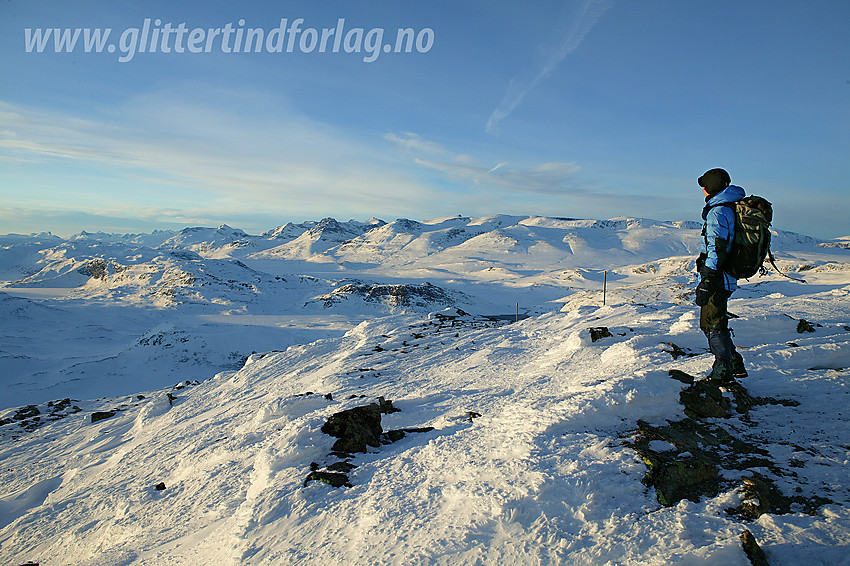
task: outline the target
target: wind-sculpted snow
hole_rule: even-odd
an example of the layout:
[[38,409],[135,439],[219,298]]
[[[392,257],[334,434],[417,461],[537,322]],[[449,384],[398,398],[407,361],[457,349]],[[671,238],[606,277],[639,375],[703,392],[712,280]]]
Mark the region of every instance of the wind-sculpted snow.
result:
[[[667,373],[702,376],[712,364],[692,301],[700,223],[626,218],[596,220],[498,215],[484,218],[292,222],[258,236],[227,226],[146,235],[0,236],[0,324],[0,460],[0,562],[58,564],[673,564],[746,565],[738,535],[747,528],[764,548],[772,565],[841,564],[850,545],[847,376],[850,358],[850,250],[778,229],[773,236],[778,266],[796,281],[773,272],[743,282],[729,304],[735,336],[751,376],[742,382],[755,402],[744,415],[731,411],[691,428],[745,440],[761,460],[718,455],[711,488],[694,499],[671,502],[641,458],[676,466],[710,452],[704,445],[690,454],[668,440],[644,438],[682,421],[686,387]],[[366,453],[334,450],[337,438],[321,431],[333,416],[388,402],[400,411],[383,414]],[[726,511],[748,506],[767,512],[754,521]],[[767,485],[782,506],[749,498]]]
[[[847,301],[836,316],[817,316],[829,293],[813,293],[801,308],[821,326],[799,335],[796,318],[762,312],[775,307],[772,299],[733,301],[738,341],[751,369],[745,385],[753,395],[794,400],[797,404],[752,407],[747,421],[714,419],[710,427],[758,436],[759,449],[770,455],[770,465],[723,472],[728,486],[715,495],[666,507],[643,481],[647,468],[627,442],[638,432],[638,421],[658,427],[681,417],[680,393],[686,386],[666,375],[670,369],[704,374],[710,366],[693,308],[668,304],[586,306],[501,325],[453,310],[428,316],[400,315],[365,321],[342,336],[250,356],[242,367],[190,387],[142,392],[142,397],[70,402],[81,409],[30,430],[20,424],[31,415],[2,426],[0,483],[6,487],[0,504],[11,511],[9,523],[0,534],[0,560],[19,564],[31,559],[70,564],[442,563],[581,564],[747,564],[738,536],[746,528],[759,540],[773,565],[841,563],[850,533],[847,444],[846,354],[829,369],[814,367],[818,349],[850,346]],[[400,411],[381,416],[383,430],[417,430],[395,441],[346,456],[334,452],[338,439],[322,431],[332,415],[375,402],[382,396]],[[754,473],[770,479],[790,498],[824,499],[814,512],[768,513],[755,522],[725,512],[743,502],[737,488]],[[350,487],[325,485],[315,470],[344,470]],[[670,341],[697,355],[675,358],[668,353]],[[589,329],[605,326],[610,331],[593,340]],[[653,450],[670,450],[656,441]]]

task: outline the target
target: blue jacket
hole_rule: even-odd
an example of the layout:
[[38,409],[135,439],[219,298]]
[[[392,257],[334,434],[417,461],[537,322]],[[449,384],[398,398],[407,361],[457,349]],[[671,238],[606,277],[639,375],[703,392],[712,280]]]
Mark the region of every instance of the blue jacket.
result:
[[[744,189],[738,186],[731,185],[722,191],[714,195],[708,199],[702,213],[702,217],[705,222],[704,229],[704,236],[702,240],[702,252],[706,255],[705,264],[707,268],[718,270],[718,251],[715,243],[716,239],[723,239],[728,243],[724,252],[728,252],[731,248],[735,224],[735,214],[732,208],[725,206],[717,206],[726,203],[732,203],[741,200],[745,195]],[[726,272],[723,273],[725,286],[728,291],[735,291],[737,287],[737,280]]]

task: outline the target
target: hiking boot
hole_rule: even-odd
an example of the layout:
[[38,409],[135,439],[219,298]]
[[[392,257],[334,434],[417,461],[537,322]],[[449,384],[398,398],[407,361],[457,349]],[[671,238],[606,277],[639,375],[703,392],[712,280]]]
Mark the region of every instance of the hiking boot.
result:
[[711,373],[704,379],[708,381],[714,381],[718,383],[729,383],[734,381],[733,372],[733,361],[730,359],[716,359],[713,365]]
[[745,367],[743,358],[741,354],[736,351],[733,352],[732,367],[732,373],[733,377],[737,379],[742,378],[748,377],[748,373]]

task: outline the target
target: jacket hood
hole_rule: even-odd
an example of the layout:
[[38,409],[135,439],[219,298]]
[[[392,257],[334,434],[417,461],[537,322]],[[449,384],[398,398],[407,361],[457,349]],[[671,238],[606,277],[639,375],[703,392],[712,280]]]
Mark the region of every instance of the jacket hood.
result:
[[736,202],[744,198],[746,193],[743,188],[735,185],[729,185],[728,187],[713,196],[709,197],[703,210],[702,218],[705,220],[709,209],[715,206],[728,203]]

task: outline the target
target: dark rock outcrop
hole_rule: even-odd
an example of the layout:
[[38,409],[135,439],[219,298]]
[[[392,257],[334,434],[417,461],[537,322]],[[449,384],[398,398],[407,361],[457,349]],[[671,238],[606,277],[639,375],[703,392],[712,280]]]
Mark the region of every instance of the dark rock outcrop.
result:
[[589,329],[592,343],[604,338],[613,336],[607,327],[593,327]]
[[312,471],[307,477],[304,482],[305,487],[310,481],[319,481],[327,484],[333,487],[351,487],[348,476],[343,473],[339,473],[323,471]]
[[766,555],[757,542],[755,538],[749,530],[744,530],[740,537],[739,537],[742,543],[743,550],[753,566],[769,566]]
[[731,515],[752,520],[758,519],[762,514],[768,513],[780,515],[790,513],[796,510],[812,515],[816,514],[818,508],[832,502],[822,497],[785,496],[771,479],[757,472],[752,472],[751,476],[743,480],[743,484],[739,492],[743,500],[740,506],[726,510]]
[[96,279],[106,280],[108,273],[108,265],[106,261],[100,258],[96,258],[89,261],[78,269],[77,272],[83,275]]
[[767,405],[799,406],[797,401],[754,397],[737,381],[696,380],[684,371],[670,370],[671,377],[690,386],[681,391],[680,398],[687,418],[661,426],[653,426],[640,420],[634,440],[624,444],[634,449],[648,467],[643,482],[656,490],[659,503],[670,507],[683,499],[697,502],[702,496],[713,497],[723,490],[734,486],[734,481],[724,479],[723,470],[748,471],[740,491],[743,502],[739,507],[726,510],[729,514],[752,521],[764,513],[783,514],[801,510],[812,513],[830,501],[820,497],[784,496],[771,479],[754,470],[766,471],[775,476],[788,476],[754,437],[743,441],[711,418],[730,419],[737,413],[741,421],[753,425],[748,413],[754,406]]
[[367,452],[367,446],[376,447],[381,447],[381,436],[383,431],[381,425],[381,414],[389,414],[400,410],[392,406],[392,402],[379,397],[378,402],[343,411],[331,416],[321,430],[326,434],[339,438],[333,445],[333,451],[341,453]]
[[447,291],[442,288],[427,282],[420,284],[399,284],[395,285],[371,284],[353,282],[341,286],[335,289],[330,293],[317,297],[315,301],[322,301],[327,309],[336,303],[351,297],[357,297],[367,302],[383,304],[392,308],[404,308],[408,307],[432,309],[437,306],[446,306],[455,304],[455,298]]
[[680,402],[685,408],[685,414],[693,418],[704,418],[708,417],[719,418],[724,418],[729,416],[729,411],[731,404],[729,400],[724,397],[722,392],[717,384],[709,381],[695,381],[691,386],[680,392]]
[[[655,427],[643,421],[638,421],[638,433],[634,441],[626,444],[635,450],[648,467],[643,483],[656,489],[659,501],[662,505],[671,506],[686,498],[697,503],[701,496],[713,496],[719,493],[721,485],[720,469],[741,469],[758,464],[769,464],[769,453],[751,444],[742,441],[734,437],[721,427],[690,418],[677,421],[670,421],[666,426]],[[652,441],[662,441],[671,444],[674,448],[664,450],[652,449]]]
[[348,461],[353,453],[365,453],[368,447],[375,448],[401,440],[409,433],[420,433],[432,431],[434,427],[411,428],[392,430],[384,432],[381,425],[381,415],[401,411],[388,400],[378,396],[377,402],[368,405],[356,407],[331,415],[321,429],[324,433],[339,438],[334,444],[332,454],[343,459],[323,468],[314,461],[310,466],[311,470],[304,482],[305,487],[310,481],[319,481],[335,487],[351,487],[347,474],[358,466]]
[[91,422],[93,423],[113,417],[117,413],[114,411],[100,411],[92,413],[91,418]]
[[[680,347],[674,343],[670,342],[667,342],[663,344],[670,346],[671,350],[662,350],[665,352],[671,354],[674,360],[678,359],[678,358],[683,356],[688,357],[694,357],[700,355],[699,353],[693,352],[689,349]],[[671,371],[677,371],[676,369]]]

